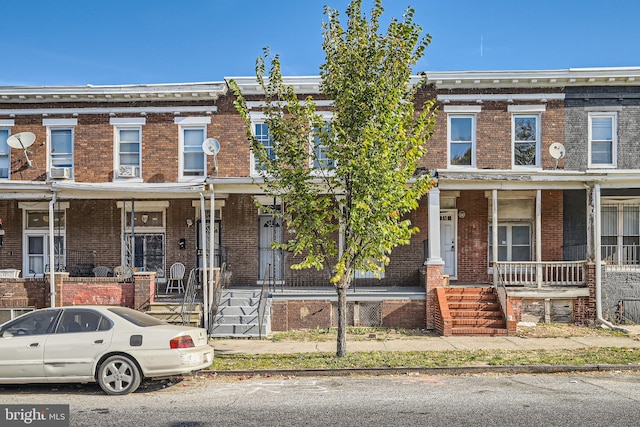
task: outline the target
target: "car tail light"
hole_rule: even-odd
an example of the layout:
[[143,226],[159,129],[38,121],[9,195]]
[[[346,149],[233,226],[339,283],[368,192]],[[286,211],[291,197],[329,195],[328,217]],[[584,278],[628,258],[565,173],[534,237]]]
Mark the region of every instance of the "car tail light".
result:
[[181,348],[188,348],[195,347],[195,345],[191,337],[187,335],[183,336],[181,336],[174,338],[170,340],[170,348],[174,349]]

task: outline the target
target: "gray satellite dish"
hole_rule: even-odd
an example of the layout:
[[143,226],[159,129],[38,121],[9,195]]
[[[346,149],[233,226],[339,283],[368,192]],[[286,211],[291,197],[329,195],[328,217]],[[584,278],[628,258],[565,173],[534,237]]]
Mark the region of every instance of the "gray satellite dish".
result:
[[219,152],[220,148],[220,144],[218,140],[214,138],[208,138],[203,141],[202,147],[205,154],[210,155],[215,155]]
[[16,149],[22,149],[24,152],[26,160],[28,167],[32,167],[31,161],[28,156],[27,148],[31,146],[35,141],[35,137],[34,133],[30,132],[21,132],[10,136],[6,141],[9,146]]
[[214,138],[208,138],[203,141],[202,147],[204,152],[207,156],[213,156],[214,160],[214,172],[218,173],[217,154],[220,150],[220,144],[218,140]]

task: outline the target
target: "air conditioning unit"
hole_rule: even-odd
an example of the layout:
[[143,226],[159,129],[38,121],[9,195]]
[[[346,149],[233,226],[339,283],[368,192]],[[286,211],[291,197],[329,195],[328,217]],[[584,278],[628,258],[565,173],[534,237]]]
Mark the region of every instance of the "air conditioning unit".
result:
[[137,177],[139,173],[139,166],[121,165],[120,167],[119,165],[118,176],[121,177]]
[[50,177],[53,179],[69,179],[71,176],[71,168],[67,167],[51,167],[50,172]]

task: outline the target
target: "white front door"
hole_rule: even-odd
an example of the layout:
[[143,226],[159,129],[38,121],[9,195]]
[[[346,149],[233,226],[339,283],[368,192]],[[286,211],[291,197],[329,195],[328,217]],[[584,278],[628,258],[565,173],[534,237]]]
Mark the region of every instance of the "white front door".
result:
[[451,279],[455,279],[457,275],[457,271],[456,242],[457,242],[456,229],[457,212],[454,210],[442,210],[440,213],[440,238],[441,252],[444,263],[444,274],[449,275]]
[[283,280],[283,255],[281,249],[274,249],[270,246],[272,242],[283,242],[283,225],[281,220],[270,215],[259,215],[259,222],[259,280],[274,280],[279,281]]

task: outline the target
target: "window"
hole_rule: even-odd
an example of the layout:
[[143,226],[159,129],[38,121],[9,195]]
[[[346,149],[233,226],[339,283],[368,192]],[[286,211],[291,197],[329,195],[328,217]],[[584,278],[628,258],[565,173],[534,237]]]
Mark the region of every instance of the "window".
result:
[[114,178],[119,179],[141,178],[142,138],[142,125],[146,124],[146,119],[142,118],[126,118],[118,119],[114,118],[109,121],[114,127],[114,144],[115,156],[114,160],[115,170]]
[[43,125],[47,126],[49,165],[49,174],[51,179],[68,179],[73,178],[74,158],[74,129],[77,124],[77,119],[43,119]]
[[[49,271],[49,252],[50,254],[49,241],[50,236],[49,229],[49,215],[48,211],[34,211],[25,212],[26,217],[25,243],[26,268],[23,270],[28,272],[24,277],[35,277],[42,276]],[[65,209],[54,213],[54,257],[56,266],[64,266],[66,257],[65,252]]]
[[[135,271],[156,271],[156,279],[164,279],[165,273],[166,210],[170,204],[165,201],[136,201],[135,206],[135,212],[132,216],[131,204],[118,201],[118,208],[123,209],[122,216],[123,231],[122,258],[122,265],[133,266]],[[131,236],[134,230],[135,235]]]
[[[509,223],[498,224],[498,261],[531,261],[531,227],[529,224]],[[493,248],[492,227],[490,224],[489,229],[489,261],[493,262]]]
[[[252,127],[253,134],[262,145],[264,145],[266,151],[269,159],[275,159],[274,145],[274,141],[270,133],[268,124],[265,122],[266,116],[262,113],[251,113]],[[258,175],[260,170],[263,169],[258,163],[258,159],[254,155],[253,150],[251,153],[251,175]]]
[[317,129],[316,127],[316,132],[313,137],[313,144],[312,165],[313,169],[331,169],[335,168],[335,161],[328,156],[328,147],[322,143],[318,133],[323,132],[329,132],[330,128],[330,122],[325,122],[323,129]]
[[590,113],[588,118],[589,126],[588,130],[589,146],[589,167],[616,167],[617,125],[617,117],[615,113]]
[[456,167],[471,167],[475,166],[475,115],[448,115],[448,134],[449,166]]
[[0,128],[0,179],[4,179],[9,178],[10,164],[10,151],[11,149],[6,142],[9,136],[9,129]]
[[636,204],[610,203],[612,204],[603,204],[601,210],[602,214],[601,219],[601,251],[602,259],[610,264],[621,265],[636,265],[640,264],[640,205]]
[[512,124],[513,148],[513,166],[536,167],[540,165],[539,157],[540,145],[539,115],[513,115]]
[[179,177],[185,180],[194,179],[200,179],[207,175],[207,159],[203,149],[202,145],[207,136],[207,126],[211,121],[211,117],[178,117],[173,122],[179,125],[179,160],[180,164],[179,169]]

